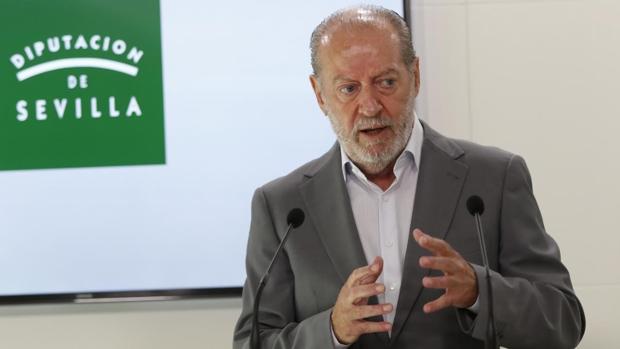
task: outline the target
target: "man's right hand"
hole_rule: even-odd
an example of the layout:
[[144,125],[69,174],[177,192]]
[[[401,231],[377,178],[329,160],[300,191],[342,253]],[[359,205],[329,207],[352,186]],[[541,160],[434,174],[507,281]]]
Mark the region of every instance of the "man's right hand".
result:
[[352,344],[363,334],[389,331],[392,328],[389,322],[378,322],[365,320],[366,318],[386,314],[393,310],[393,305],[389,304],[368,305],[368,298],[385,293],[385,286],[376,282],[383,269],[383,261],[381,257],[376,257],[372,264],[357,269],[353,271],[341,289],[339,294],[331,316],[332,324],[334,333],[339,342],[343,344]]

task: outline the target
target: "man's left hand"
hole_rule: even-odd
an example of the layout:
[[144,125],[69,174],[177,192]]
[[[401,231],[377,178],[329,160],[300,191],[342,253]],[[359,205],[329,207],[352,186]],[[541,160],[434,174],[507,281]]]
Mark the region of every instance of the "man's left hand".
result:
[[424,268],[439,270],[443,272],[444,276],[428,277],[424,277],[422,281],[424,287],[436,289],[445,289],[445,293],[440,297],[424,305],[423,309],[425,313],[431,313],[452,306],[459,308],[468,308],[474,304],[478,296],[478,287],[475,273],[471,265],[456,251],[446,242],[441,239],[435,238],[424,233],[418,229],[413,230],[413,236],[416,242],[423,248],[431,252],[434,256],[424,256],[419,259],[420,266]]

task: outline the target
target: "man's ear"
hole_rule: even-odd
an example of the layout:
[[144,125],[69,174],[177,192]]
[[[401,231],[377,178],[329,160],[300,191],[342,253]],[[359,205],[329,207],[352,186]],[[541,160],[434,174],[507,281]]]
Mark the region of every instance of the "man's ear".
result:
[[418,94],[420,90],[421,83],[420,74],[419,57],[416,57],[413,63],[412,64],[411,69],[413,70],[413,74],[415,86],[415,96],[417,97]]
[[325,107],[325,102],[323,98],[319,81],[317,76],[313,74],[309,76],[310,81],[318,104],[324,114],[327,115],[327,113]]

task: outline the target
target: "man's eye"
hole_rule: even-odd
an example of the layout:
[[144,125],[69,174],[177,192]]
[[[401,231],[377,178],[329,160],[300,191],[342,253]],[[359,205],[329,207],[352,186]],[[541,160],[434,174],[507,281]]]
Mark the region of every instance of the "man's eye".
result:
[[394,79],[383,79],[385,80],[381,80],[380,83],[381,87],[387,88],[391,88],[392,87],[396,84],[396,80]]
[[340,92],[346,95],[349,95],[355,92],[356,90],[356,86],[354,85],[345,85],[339,89]]

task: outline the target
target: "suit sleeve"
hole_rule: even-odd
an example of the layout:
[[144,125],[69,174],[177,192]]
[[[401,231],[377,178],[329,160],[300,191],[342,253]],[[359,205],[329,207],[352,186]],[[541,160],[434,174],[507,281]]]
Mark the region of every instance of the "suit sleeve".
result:
[[[294,275],[290,267],[289,259],[286,253],[282,253],[274,265],[269,279],[263,291],[259,313],[259,319],[261,347],[277,349],[282,348],[333,348],[330,325],[330,318],[331,308],[300,321],[296,318],[295,303]],[[248,242],[246,260],[246,268],[247,278],[243,288],[242,303],[242,311],[234,331],[233,345],[234,349],[250,348],[249,340],[251,331],[252,311],[255,293],[262,275],[266,270],[275,252],[280,241],[275,228],[267,200],[263,191],[259,189],[255,192],[252,202],[252,210],[250,232]]]
[[[568,271],[561,262],[559,248],[553,239],[545,232],[541,214],[533,194],[530,175],[524,160],[518,156],[513,156],[506,169],[501,208],[499,253],[497,271],[491,271],[491,285],[493,292],[494,314],[500,345],[512,348],[575,348],[583,336],[585,329],[585,317],[582,307],[573,290]],[[460,319],[464,319],[471,326],[469,332],[474,338],[485,340],[486,330],[489,325],[488,314],[489,297],[486,291],[485,270],[483,266],[473,265],[479,285],[480,309],[476,318],[464,316],[465,311],[459,310]]]

